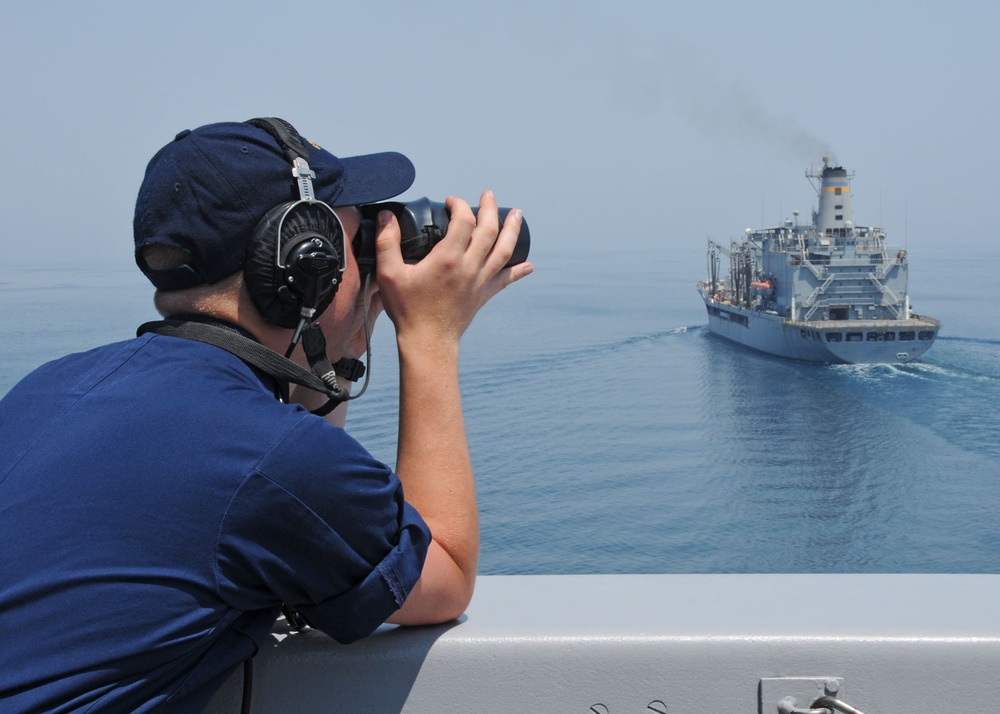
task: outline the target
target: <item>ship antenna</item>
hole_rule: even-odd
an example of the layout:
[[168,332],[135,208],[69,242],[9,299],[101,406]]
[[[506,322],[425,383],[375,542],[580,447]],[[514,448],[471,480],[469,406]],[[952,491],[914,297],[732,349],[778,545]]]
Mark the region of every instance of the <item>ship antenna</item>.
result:
[[[817,173],[813,169],[811,164],[805,173],[805,176],[816,193],[818,198],[821,194],[820,184],[814,183],[813,179],[819,180],[822,176],[822,172]],[[826,158],[824,155],[824,163]]]
[[908,198],[904,200],[904,249],[908,251]]

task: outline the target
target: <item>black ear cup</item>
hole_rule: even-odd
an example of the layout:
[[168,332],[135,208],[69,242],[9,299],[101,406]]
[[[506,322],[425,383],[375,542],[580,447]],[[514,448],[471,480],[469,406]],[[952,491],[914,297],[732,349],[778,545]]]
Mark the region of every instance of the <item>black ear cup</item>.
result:
[[298,326],[305,308],[310,320],[318,316],[331,304],[342,278],[345,265],[345,238],[342,224],[334,212],[325,204],[299,201],[276,206],[261,219],[248,246],[244,270],[245,281],[254,304],[268,322],[290,329]]

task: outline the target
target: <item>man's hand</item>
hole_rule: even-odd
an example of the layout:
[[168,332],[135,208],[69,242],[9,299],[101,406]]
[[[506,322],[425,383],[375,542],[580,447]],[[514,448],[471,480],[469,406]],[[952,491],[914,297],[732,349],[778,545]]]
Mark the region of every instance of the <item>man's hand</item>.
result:
[[493,191],[485,191],[481,197],[477,220],[468,203],[455,197],[446,199],[450,217],[446,236],[418,263],[411,265],[404,263],[399,250],[400,234],[395,217],[388,211],[380,212],[378,234],[376,243],[378,280],[383,304],[396,329],[398,339],[403,342],[410,340],[423,345],[457,342],[481,307],[502,289],[531,273],[534,267],[529,263],[503,268],[513,252],[521,225],[521,211],[512,209],[498,234],[499,219]]

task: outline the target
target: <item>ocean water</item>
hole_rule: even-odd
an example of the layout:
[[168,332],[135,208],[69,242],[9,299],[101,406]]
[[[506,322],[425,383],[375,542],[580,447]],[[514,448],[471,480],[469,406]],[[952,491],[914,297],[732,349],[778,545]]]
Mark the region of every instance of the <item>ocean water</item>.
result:
[[[677,256],[664,249],[615,254],[551,252],[535,250],[536,273],[500,295],[483,310],[463,340],[462,382],[467,426],[477,478],[482,530],[481,572],[488,574],[598,573],[1000,572],[1000,319],[990,312],[1000,296],[996,281],[1000,254],[911,253],[911,296],[915,310],[943,320],[942,335],[921,361],[903,366],[821,366],[776,359],[742,349],[711,336],[694,284],[706,270],[700,249]],[[131,336],[137,324],[155,317],[150,301],[152,291],[134,268],[68,265],[0,267],[0,395],[33,367],[53,357]],[[352,405],[348,427],[375,455],[391,464],[395,456],[397,377],[391,326],[383,317],[376,326],[369,391]]]

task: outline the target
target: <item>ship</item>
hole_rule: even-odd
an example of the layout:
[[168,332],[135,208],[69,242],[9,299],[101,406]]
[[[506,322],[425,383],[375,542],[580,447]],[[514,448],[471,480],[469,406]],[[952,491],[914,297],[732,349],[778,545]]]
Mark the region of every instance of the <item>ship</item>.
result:
[[[908,257],[905,248],[888,246],[883,228],[855,225],[850,184],[853,177],[841,166],[830,165],[830,156],[823,156],[820,170],[805,171],[818,195],[818,207],[812,211],[812,221],[799,223],[799,212],[779,226],[745,230],[745,236],[730,241],[729,247],[708,238],[708,278],[696,285],[707,310],[710,333],[761,353],[808,362],[841,364],[906,363],[919,359],[932,345],[940,331],[941,321],[912,311],[908,289]],[[728,260],[728,273],[721,273],[722,255]]]

